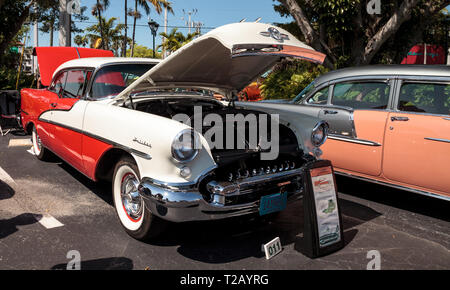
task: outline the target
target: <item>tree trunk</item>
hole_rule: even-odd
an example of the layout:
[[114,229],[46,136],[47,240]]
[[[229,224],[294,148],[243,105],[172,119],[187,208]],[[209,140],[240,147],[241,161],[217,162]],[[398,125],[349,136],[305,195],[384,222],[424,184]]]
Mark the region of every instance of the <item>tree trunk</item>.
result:
[[127,12],[128,12],[127,3],[128,0],[126,0],[124,1],[125,15],[125,26],[124,37],[122,47],[122,56],[125,57],[126,57],[127,45],[127,30],[128,32],[127,25],[128,24],[127,17],[128,17]]
[[360,62],[355,64],[360,65],[364,65],[369,64],[375,55],[380,49],[383,44],[395,33],[404,22],[410,19],[412,9],[417,5],[419,0],[404,0],[398,10],[391,17],[388,21],[369,41],[364,50]]
[[136,28],[137,16],[138,1],[136,0],[135,0],[135,4],[134,19],[133,27],[132,38],[131,53],[131,57],[135,56],[134,55],[135,39],[135,32]]
[[99,0],[97,0],[97,11],[99,24],[99,28],[102,41],[101,48],[103,48],[107,50],[109,50],[108,44],[104,36],[103,26],[101,12]]
[[53,47],[54,35],[54,24],[52,21],[50,24],[50,47]]
[[302,9],[299,5],[296,0],[280,0],[281,3],[288,9],[290,13],[294,18],[297,24],[300,28],[305,38],[307,44],[311,46],[316,50],[323,53],[327,54],[328,58],[325,59],[324,64],[327,68],[333,69],[336,62],[336,59],[333,54],[330,48],[326,44],[325,42],[321,40],[319,36],[312,27],[310,23],[306,17]]

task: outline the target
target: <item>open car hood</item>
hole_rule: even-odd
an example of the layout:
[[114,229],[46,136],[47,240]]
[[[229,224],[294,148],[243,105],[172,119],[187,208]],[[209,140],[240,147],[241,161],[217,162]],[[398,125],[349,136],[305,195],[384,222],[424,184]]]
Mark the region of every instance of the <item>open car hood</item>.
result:
[[41,81],[44,86],[49,86],[51,82],[53,74],[58,67],[64,63],[71,60],[80,58],[97,57],[114,57],[113,52],[104,50],[86,48],[64,47],[36,47],[32,54],[37,56]]
[[210,89],[230,97],[232,92],[239,92],[254,80],[283,58],[288,57],[297,58],[316,63],[323,63],[325,55],[316,51],[298,40],[291,34],[283,29],[268,24],[258,23],[236,23],[219,27],[198,38],[176,51],[137,80],[115,98],[116,103],[120,103],[127,99],[130,94],[141,92],[157,88],[189,88]]

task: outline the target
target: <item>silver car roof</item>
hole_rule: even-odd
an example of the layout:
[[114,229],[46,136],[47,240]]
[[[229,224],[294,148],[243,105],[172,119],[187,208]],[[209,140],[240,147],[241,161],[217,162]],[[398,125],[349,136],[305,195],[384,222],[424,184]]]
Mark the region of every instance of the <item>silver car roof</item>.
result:
[[319,77],[315,81],[315,86],[318,86],[324,83],[335,80],[356,77],[381,76],[423,76],[450,77],[450,65],[369,65],[371,66],[366,66],[346,68],[332,71]]

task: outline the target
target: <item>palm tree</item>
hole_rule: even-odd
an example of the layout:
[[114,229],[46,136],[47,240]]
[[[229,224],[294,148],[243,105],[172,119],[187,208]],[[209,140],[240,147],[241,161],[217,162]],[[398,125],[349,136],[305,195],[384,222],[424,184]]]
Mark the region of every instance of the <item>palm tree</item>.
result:
[[168,34],[163,32],[159,34],[164,38],[164,40],[161,45],[159,45],[157,49],[162,48],[169,52],[170,53],[172,53],[193,40],[195,37],[199,35],[199,32],[190,33],[185,36],[183,33],[177,31],[177,28],[175,28]]
[[155,9],[158,14],[162,14],[162,7],[167,8],[169,12],[173,13],[173,9],[170,2],[166,0],[135,0],[135,7],[134,11],[131,11],[127,14],[134,18],[132,37],[131,52],[131,57],[133,57],[134,53],[135,37],[136,23],[138,18],[139,20],[142,16],[138,10],[138,6],[141,6],[145,11],[147,15],[150,14],[150,8],[149,4],[151,4]]
[[102,41],[104,45],[112,50],[116,56],[119,56],[119,52],[123,45],[123,36],[124,24],[119,24],[115,25],[116,18],[114,17],[107,20],[103,18],[100,22],[102,23],[102,28],[97,24],[91,26],[86,28],[87,33],[84,37],[85,39],[76,37],[76,40],[81,44],[85,44],[87,38],[89,40],[92,48],[93,47],[100,34],[104,37]]
[[86,47],[86,46],[89,42],[89,40],[87,36],[86,35],[82,36],[80,35],[76,35],[74,39],[75,44],[79,46],[80,47]]
[[[97,17],[97,18],[99,22],[99,27],[103,27],[102,20],[104,20],[104,18],[102,18],[102,12],[106,10],[109,5],[109,0],[96,0],[96,4],[92,7],[92,12],[91,12],[93,16]],[[102,45],[104,49],[109,50],[108,44],[105,40],[105,38],[103,34],[103,30],[100,30],[101,37],[102,41]]]
[[122,52],[122,57],[126,57],[127,51],[127,42],[128,36],[127,38],[128,26],[128,10],[128,0],[125,0],[124,2],[125,20],[125,27],[123,43]]
[[176,36],[177,34],[177,28],[175,28],[168,34],[164,32],[160,33],[160,34],[164,39],[161,45],[158,46],[157,49],[162,48],[170,53],[174,52],[180,45]]

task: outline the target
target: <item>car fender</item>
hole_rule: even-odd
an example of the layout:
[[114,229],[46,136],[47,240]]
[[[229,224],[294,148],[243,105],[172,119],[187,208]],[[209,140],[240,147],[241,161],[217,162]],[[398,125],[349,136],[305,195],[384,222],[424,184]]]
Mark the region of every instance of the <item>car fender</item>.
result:
[[[133,156],[137,164],[142,178],[147,177],[163,183],[188,183],[197,182],[200,177],[206,172],[216,166],[208,144],[204,137],[199,135],[201,146],[199,153],[195,159],[187,163],[181,163],[173,159],[171,149],[172,142],[178,133],[185,129],[191,128],[179,122],[155,115],[107,104],[103,102],[89,102],[84,115],[83,130],[86,135],[127,151]],[[187,166],[191,169],[191,175],[185,178],[180,176],[180,169]]]

